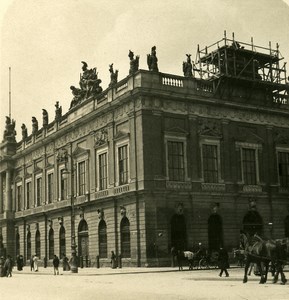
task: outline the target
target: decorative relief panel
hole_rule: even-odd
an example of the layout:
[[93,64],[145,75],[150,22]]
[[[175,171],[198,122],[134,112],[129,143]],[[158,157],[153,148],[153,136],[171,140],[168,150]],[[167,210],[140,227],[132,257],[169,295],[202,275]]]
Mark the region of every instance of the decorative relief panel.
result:
[[201,135],[209,136],[220,137],[222,136],[221,126],[219,121],[210,119],[202,119],[200,120],[199,121],[199,128],[198,133]]
[[275,144],[288,145],[289,145],[289,132],[285,130],[280,129],[279,131],[275,130],[273,134],[274,138],[274,140]]
[[104,128],[100,130],[96,132],[95,133],[94,135],[95,147],[97,147],[107,143],[108,141],[108,130],[105,128]]

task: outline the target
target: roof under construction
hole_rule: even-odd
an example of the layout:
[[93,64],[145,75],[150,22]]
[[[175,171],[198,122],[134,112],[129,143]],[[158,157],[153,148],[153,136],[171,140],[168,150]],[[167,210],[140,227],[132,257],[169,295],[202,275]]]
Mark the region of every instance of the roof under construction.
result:
[[215,87],[224,86],[225,83],[232,85],[240,85],[251,88],[266,89],[267,93],[272,93],[273,101],[283,103],[288,101],[289,88],[288,79],[286,76],[286,62],[280,67],[280,62],[283,58],[279,50],[279,46],[277,43],[276,49],[272,49],[270,42],[268,48],[257,46],[253,43],[253,37],[250,44],[245,43],[235,40],[234,35],[232,39],[228,39],[225,32],[224,38],[213,44],[203,49],[198,46],[197,55],[194,67],[194,76],[211,81],[216,81]]

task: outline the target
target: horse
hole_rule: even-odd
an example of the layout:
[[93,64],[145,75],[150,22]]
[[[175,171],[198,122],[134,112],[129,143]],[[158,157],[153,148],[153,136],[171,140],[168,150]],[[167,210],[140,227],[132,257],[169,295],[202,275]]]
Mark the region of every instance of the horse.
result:
[[[248,279],[247,275],[249,267],[251,263],[256,263],[260,272],[261,278],[259,283],[262,284],[266,283],[267,279],[267,276],[269,268],[269,264],[271,261],[273,266],[274,265],[277,271],[277,277],[274,278],[274,282],[277,282],[279,273],[281,274],[281,278],[283,285],[287,281],[283,272],[282,262],[284,258],[282,253],[284,247],[281,247],[281,244],[273,240],[264,240],[260,238],[257,234],[254,235],[255,241],[249,243],[247,236],[243,233],[242,239],[242,243],[244,247],[245,251],[245,262],[246,260],[244,274],[243,283],[247,283]],[[287,249],[289,249],[289,242],[286,243]],[[263,264],[265,268],[265,273],[262,265]]]

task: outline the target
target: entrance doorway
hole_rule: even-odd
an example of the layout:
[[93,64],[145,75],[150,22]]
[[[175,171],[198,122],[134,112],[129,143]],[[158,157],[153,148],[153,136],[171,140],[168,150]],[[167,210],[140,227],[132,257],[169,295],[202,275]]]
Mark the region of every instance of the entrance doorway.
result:
[[84,220],[82,220],[79,225],[78,230],[78,246],[79,252],[80,266],[89,267],[90,264],[89,259],[89,243],[88,226],[86,221]]
[[208,222],[208,236],[209,250],[212,251],[218,251],[221,245],[222,247],[223,245],[223,235],[222,218],[217,214],[213,214],[209,217]]
[[185,250],[187,246],[186,227],[186,223],[184,215],[176,214],[172,217],[171,222],[171,245],[173,248],[174,246],[176,250]]

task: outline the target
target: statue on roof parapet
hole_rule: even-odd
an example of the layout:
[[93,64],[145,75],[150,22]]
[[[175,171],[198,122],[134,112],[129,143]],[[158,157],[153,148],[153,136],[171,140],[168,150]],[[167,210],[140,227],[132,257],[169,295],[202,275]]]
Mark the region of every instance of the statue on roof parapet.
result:
[[38,130],[38,121],[37,120],[33,115],[32,120],[32,134],[36,134]]
[[62,114],[62,106],[59,106],[59,101],[56,101],[55,108],[56,108],[55,111],[55,121],[58,122],[61,120]]
[[43,127],[46,128],[47,127],[49,123],[48,118],[48,112],[44,109],[42,109],[43,113],[42,111],[43,123]]
[[82,61],[81,63],[83,64],[82,69],[83,73],[80,75],[80,79],[79,83],[80,89],[75,87],[76,86],[71,86],[70,88],[74,97],[71,102],[70,108],[74,107],[76,105],[80,104],[83,100],[101,93],[102,92],[102,88],[100,87],[101,79],[99,79],[96,70],[96,68],[90,69],[88,69],[88,66],[86,62]]
[[10,117],[6,116],[6,122],[3,138],[4,141],[15,141],[16,132],[15,129],[15,120],[11,119]]
[[25,141],[27,139],[28,135],[27,128],[25,124],[23,123],[21,127],[22,131],[22,141]]
[[116,70],[114,71],[113,67],[113,63],[109,65],[110,79],[111,80],[109,85],[110,87],[116,84],[118,80],[118,70]]
[[192,67],[193,69],[191,58],[191,54],[186,54],[187,58],[187,61],[185,62],[183,62],[183,72],[185,77],[192,77],[193,73],[192,75]]
[[147,54],[147,63],[150,71],[158,72],[159,71],[158,68],[158,60],[156,54],[156,46],[153,46],[151,50],[151,54]]
[[75,87],[76,86],[70,86],[70,88],[74,97],[73,98],[71,102],[70,109],[75,106],[81,103],[81,102],[84,98],[84,94],[83,90],[80,89]]
[[134,57],[134,54],[130,49],[129,52],[128,56],[130,59],[130,65],[129,74],[131,75],[138,71],[139,67],[139,58],[138,54],[135,59]]

